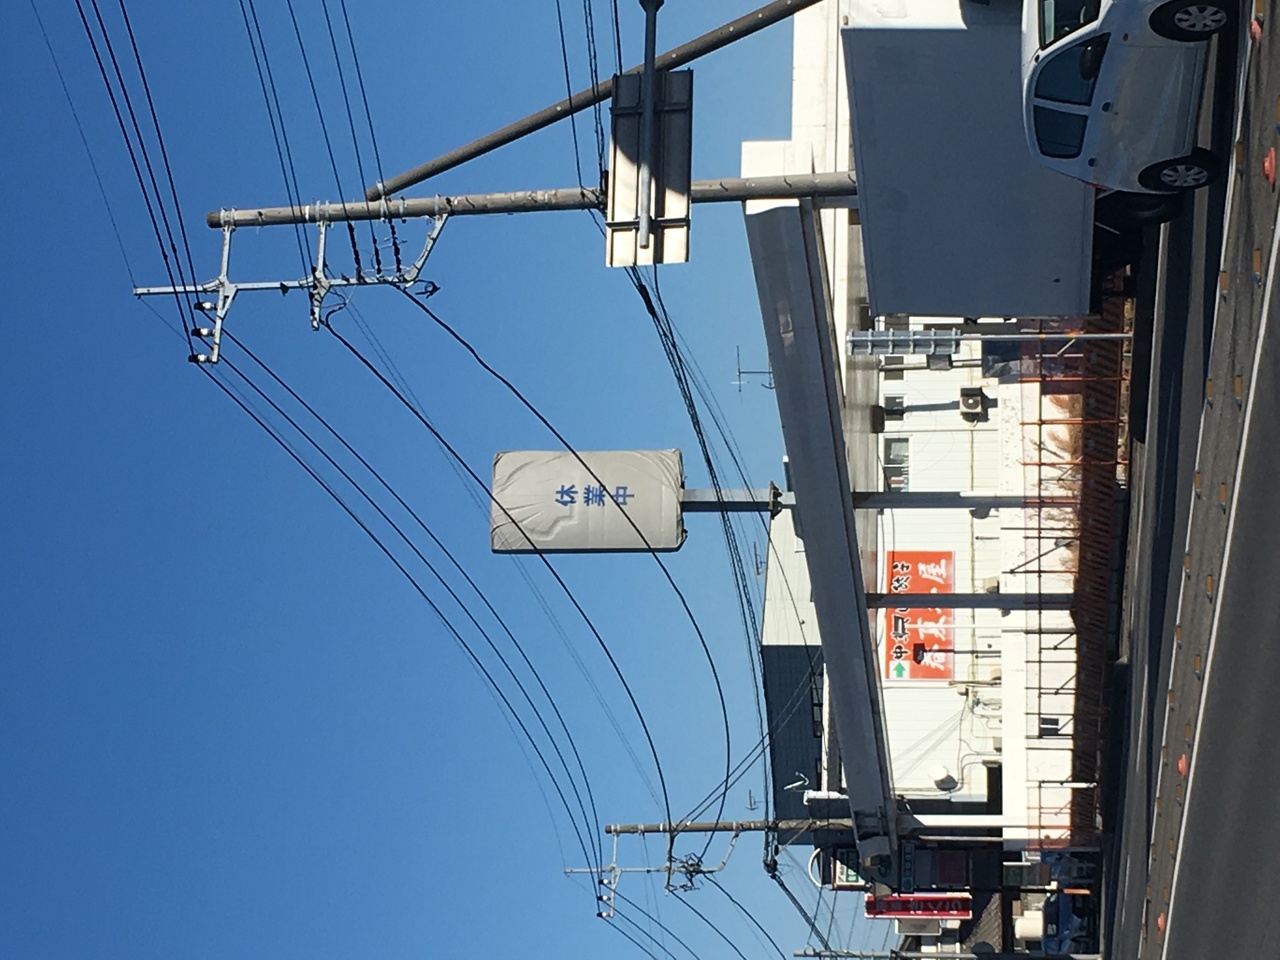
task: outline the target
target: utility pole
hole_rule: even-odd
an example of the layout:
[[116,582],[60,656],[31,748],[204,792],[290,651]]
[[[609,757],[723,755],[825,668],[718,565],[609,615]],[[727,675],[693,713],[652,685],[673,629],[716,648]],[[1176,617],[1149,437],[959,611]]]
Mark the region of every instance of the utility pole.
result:
[[[207,214],[206,223],[211,229],[369,220],[399,220],[415,218],[597,209],[604,210],[607,201],[602,189],[571,187],[498,193],[307,204],[294,207],[242,208],[225,209]],[[846,207],[856,205],[857,189],[855,176],[851,171],[744,178],[722,178],[692,181],[690,198],[693,203],[738,202],[754,199],[830,198],[833,204]]]

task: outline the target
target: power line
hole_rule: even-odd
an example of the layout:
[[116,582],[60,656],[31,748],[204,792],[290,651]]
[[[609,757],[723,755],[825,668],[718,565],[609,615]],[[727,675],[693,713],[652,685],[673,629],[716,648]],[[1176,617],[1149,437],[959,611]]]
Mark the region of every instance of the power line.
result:
[[[690,384],[686,366],[675,339],[674,330],[665,307],[660,313],[639,269],[631,266],[625,271],[642,300],[654,325],[683,401],[714,491],[719,498],[723,494],[713,456],[704,431]],[[730,562],[752,673],[758,727],[762,740],[765,732],[761,702],[761,686],[756,664],[757,658],[754,609],[745,582],[745,573],[732,524],[726,514],[721,513],[720,520]],[[725,787],[715,819],[721,819],[727,801],[732,762],[731,751],[727,751],[724,782]],[[711,843],[709,836],[701,856],[705,855]]]
[[670,937],[694,958],[699,960],[699,955],[681,938],[668,926],[642,906],[629,898],[615,888],[614,895],[634,909],[647,919],[658,926],[663,933]]
[[[815,908],[815,915],[811,915],[797,897],[787,886],[780,873],[775,860],[770,864],[768,871],[769,875],[777,884],[797,911],[806,922],[811,932],[810,939],[815,935],[826,950],[832,950],[829,940],[830,928],[825,936],[818,928],[816,918],[817,908]],[[824,888],[819,887],[819,907]],[[834,902],[830,913],[834,922]]]
[[[249,0],[246,10],[246,0],[239,0],[239,5],[265,104],[288,202],[293,208],[301,205],[297,177],[283,117],[279,102],[278,91],[273,77],[254,2]],[[295,238],[304,274],[312,271],[310,244],[301,225],[294,224]],[[250,11],[252,15],[253,26],[250,25]],[[258,39],[255,44],[255,30]],[[261,59],[258,55],[261,46]]]
[[609,927],[617,933],[632,943],[634,946],[653,960],[659,960],[658,956],[643,945],[634,937],[618,926],[610,924]]
[[[573,92],[570,71],[569,58],[566,38],[561,0],[554,0],[555,6],[565,82],[569,98],[572,99]],[[585,184],[582,169],[579,143],[575,115],[571,112],[570,119],[575,165],[579,187],[585,191]]]
[[746,956],[733,940],[728,937],[721,928],[709,919],[682,895],[677,895],[676,900],[692,912],[738,955],[741,960],[747,960]]
[[671,960],[678,960],[677,956],[668,947],[646,930],[628,916],[620,912],[615,909],[613,917],[629,924],[636,930],[650,941]]
[[[489,670],[443,611],[384,542],[333,487],[255,411],[205,366],[200,369],[225,392],[305,470],[364,532],[401,573],[458,643],[516,723],[541,763],[567,814],[578,838],[584,858],[591,859],[572,810],[546,758],[526,725]],[[349,475],[290,417],[248,378],[226,359],[227,366],[281,415],[331,463],[343,476],[374,508],[428,568],[434,570],[403,532]],[[521,682],[512,674],[519,687]],[[505,661],[498,652],[499,659]]]
[[[346,0],[340,0],[340,7],[350,46],[351,54],[369,133],[379,182],[383,180],[384,175],[381,157],[362,71],[348,12]],[[393,251],[395,271],[397,276],[403,273],[402,255],[394,220],[387,218]]]
[[[336,69],[354,151],[358,176],[363,182],[366,178],[360,147],[341,58],[339,54],[335,31],[327,0],[320,0]],[[372,221],[368,221],[368,226],[375,263],[376,275],[381,276],[383,272],[380,252]],[[351,47],[354,49],[354,40]]]
[[[322,455],[329,463],[370,505],[401,539],[436,579],[460,608],[483,638],[517,686],[545,734],[570,781],[570,787],[578,802],[585,828],[589,819],[576,783],[560,748],[541,713],[528,691],[505,657],[472,613],[467,605],[457,594],[435,567],[405,533],[402,529],[368,493],[323,447],[271,398],[235,366],[231,361],[226,360],[228,368],[241,379],[276,411],[296,431]],[[306,404],[279,378],[255,357],[255,361],[261,366],[299,402],[369,470],[385,487],[390,488],[377,472],[329,425],[327,421]],[[573,818],[573,814],[548,765],[546,771],[566,807],[582,845],[584,857],[591,858],[585,844]],[[479,659],[465,639],[452,627],[451,623],[445,623],[471,659],[479,665]],[[433,540],[443,549],[443,545],[399,496],[392,490],[393,496],[406,508]],[[596,863],[600,861],[600,850],[598,840],[592,831],[587,834],[592,838],[592,849],[596,856]],[[539,757],[546,763],[540,751],[530,736],[531,743]],[[541,684],[540,677],[525,656],[525,660]],[[517,721],[528,737],[528,730],[517,716]],[[513,642],[523,655],[523,650],[512,635]],[[496,684],[486,669],[485,678]],[[432,608],[444,619],[436,606],[432,602]],[[414,578],[414,584],[421,593],[422,589]],[[572,744],[572,738],[565,727],[566,735]],[[514,712],[504,694],[503,700]],[[543,685],[543,690],[550,700],[550,694]],[[585,769],[582,773],[585,782]],[[473,588],[478,589],[472,581]]]
[[160,153],[169,189],[174,205],[174,213],[186,258],[191,281],[194,285],[197,276],[188,237],[181,216],[181,207],[167,150],[148,81],[124,0],[118,0],[118,4],[130,43],[138,73],[142,85]]
[[[649,794],[656,804],[661,802],[656,789],[612,709],[546,598],[523,564],[516,562],[515,568],[546,617],[590,689],[600,710],[616,734],[620,743]],[[399,369],[390,352],[385,348],[372,325],[366,320],[353,302],[346,302],[344,306],[383,364],[388,375],[396,384],[419,413],[425,409],[407,379]],[[488,518],[488,497],[482,497],[460,466],[449,456],[443,445],[435,441],[451,470],[458,478],[464,492]]]
[[[536,418],[577,461],[599,486],[605,485],[567,439],[531,401],[506,377],[486,362],[473,345],[428,307],[402,287],[396,287],[405,298],[427,316],[465,350],[481,368],[500,383]],[[686,597],[663,560],[655,551],[630,515],[623,511],[622,515],[647,549],[678,599],[699,641],[710,669],[721,711],[726,745],[725,775],[727,781],[732,764],[731,739],[727,705],[722,684],[709,645]],[[672,843],[679,829],[674,827],[670,838]]]
[[[75,0],[77,11],[105,87],[137,181],[171,286],[181,286],[184,279],[164,207],[157,186],[155,205],[139,164],[139,153],[154,186],[155,178],[126,88],[95,0],[94,5],[96,17],[103,31],[103,45],[108,51],[121,86],[118,100],[81,0]],[[174,296],[180,322],[190,348],[195,349],[185,303],[175,289]],[[138,138],[137,151],[122,114],[119,100],[123,100],[132,119]],[[161,229],[161,221],[171,242],[167,249]],[[174,263],[170,259],[170,249],[173,249]]]
[[[286,382],[229,331],[224,331],[227,337],[313,417],[322,427],[342,445],[399,504],[450,562],[499,625],[530,672],[553,712],[573,754],[591,809],[591,817],[587,818],[585,809],[581,810],[585,819],[597,825],[600,821],[589,779],[580,752],[561,711],[541,675],[514,633],[486,594],[452,552],[422,518],[368,461],[321,415]],[[536,715],[572,783],[572,773],[533,701],[489,636],[472,615],[467,606],[430,563],[419,557],[468,617],[510,673]],[[593,849],[598,864],[602,858],[602,851],[593,832]]]
[[621,40],[621,32],[619,18],[618,0],[611,0],[612,26],[612,36],[614,43],[615,65],[615,74],[621,74],[623,70],[623,58]]
[[744,907],[741,902],[720,884],[714,876],[707,874],[706,878],[714,888],[720,891],[756,928],[768,941],[783,960],[787,960],[786,954],[782,950],[776,941],[760,923],[753,914]]
[[[335,156],[311,67],[294,8],[293,0],[286,0],[286,4],[295,35],[325,144],[330,166],[335,179],[335,184],[340,197],[345,198],[346,194],[343,188]],[[348,220],[346,224],[354,261],[355,273],[357,281],[362,280],[363,272],[354,223]],[[339,202],[345,214],[346,208],[346,200],[342,198]],[[318,264],[319,269],[323,269],[324,264]]]
[[[541,551],[535,551],[538,557],[560,587],[601,648],[619,680],[637,717],[654,762],[668,822],[670,821],[670,801],[664,775],[651,732],[632,689],[615,657],[596,626],[560,574]],[[515,520],[502,504],[494,498],[492,490],[423,414],[414,408],[384,375],[329,323],[326,327],[341,344],[366,367],[437,440],[451,457],[468,473],[473,481],[488,494],[491,499],[511,522]]]
[[[582,0],[589,73],[593,88],[600,83],[595,23],[592,0]],[[599,178],[599,183],[603,185],[605,180],[606,154],[606,143],[601,102],[595,102],[592,109]]]
[[127,272],[133,285],[137,285],[119,227],[80,117],[45,25],[34,0],[29,0],[29,4],[37,22],[44,43],[49,55],[74,122],[78,136],[84,148],[97,187],[104,204],[110,225]]

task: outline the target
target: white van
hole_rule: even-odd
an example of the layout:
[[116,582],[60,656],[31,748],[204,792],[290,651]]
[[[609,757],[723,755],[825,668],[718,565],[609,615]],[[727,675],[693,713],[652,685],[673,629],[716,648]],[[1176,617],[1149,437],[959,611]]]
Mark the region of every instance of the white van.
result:
[[1232,8],[1223,0],[1025,0],[1023,10],[1022,63],[1024,126],[1029,149],[1045,166],[1100,188],[1137,193],[1172,193],[1204,186],[1221,175],[1222,161],[1195,145],[1196,124],[1209,38],[1233,22]]

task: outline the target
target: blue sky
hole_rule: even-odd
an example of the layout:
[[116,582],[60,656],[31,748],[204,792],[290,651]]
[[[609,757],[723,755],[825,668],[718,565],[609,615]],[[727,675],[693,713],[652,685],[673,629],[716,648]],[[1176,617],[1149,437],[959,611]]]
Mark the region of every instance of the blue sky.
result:
[[[165,266],[73,0],[35,0],[90,147],[87,154],[30,4],[17,4],[1,39],[8,208],[0,321],[0,536],[5,546],[0,574],[0,952],[9,957],[268,957],[574,956],[601,949],[643,956],[596,917],[590,880],[562,876],[585,859],[553,785],[459,645],[384,555],[307,474],[191,363],[173,301],[137,302],[130,286],[165,283]],[[581,449],[683,447],[690,486],[708,485],[689,424],[651,322],[622,273],[604,268],[601,237],[587,213],[452,221],[424,273],[442,288],[430,303]],[[486,508],[419,424],[329,334],[310,331],[303,294],[243,294],[227,328],[313,406],[382,473],[482,587],[546,682],[583,758],[600,823],[662,820],[655,771],[634,713],[593,638],[537,562],[489,554]],[[555,2],[390,3],[348,5],[385,173],[400,171],[565,96]],[[219,237],[202,223],[207,210],[284,203],[284,182],[238,3],[134,3],[127,7],[155,102],[198,275],[216,274]],[[687,814],[722,776],[725,748],[718,700],[697,637],[652,558],[628,556],[556,559],[631,684],[656,744],[674,814]],[[661,289],[688,351],[714,393],[755,487],[780,478],[781,439],[771,393],[754,384],[735,388],[735,347],[748,368],[764,366],[764,346],[738,208],[701,206],[694,211],[692,263],[662,270]],[[367,327],[439,430],[483,477],[496,450],[554,448],[555,440],[456,345],[390,289],[361,289],[333,325],[380,364]],[[696,64],[694,177],[736,175],[740,141],[788,136],[791,28],[782,24]],[[688,544],[665,561],[690,600],[725,687],[736,761],[757,739],[750,669],[723,543],[714,520],[691,518]],[[286,5],[257,0],[299,183],[306,199],[340,199]],[[570,127],[561,124],[409,192],[409,196],[572,185],[576,180]],[[320,3],[294,0],[344,190],[353,197],[372,176],[372,144],[360,126],[364,168],[358,170]],[[721,880],[789,952],[806,941],[806,927],[760,870],[758,837],[741,840]],[[301,269],[292,231],[237,231],[231,275],[239,279],[293,279]],[[620,888],[707,957],[733,954],[717,935],[648,879],[634,875]],[[359,496],[333,481],[458,626],[518,707],[518,693],[465,617]],[[741,0],[671,1],[661,10],[660,47],[672,46],[752,8]],[[750,957],[776,955],[724,895],[706,885],[688,898]],[[574,89],[589,82],[582,5],[562,0]],[[146,110],[118,4],[99,1],[138,110]],[[886,929],[855,918],[851,900],[837,908],[836,939],[879,946]],[[643,32],[638,3],[620,4],[626,64],[639,57]],[[285,394],[237,347],[226,358],[282,404]],[[613,70],[609,4],[595,3],[602,72]],[[659,863],[662,843],[623,842],[620,864]],[[745,816],[758,769],[731,790],[725,816]],[[587,178],[597,165],[590,112],[577,126]],[[214,373],[280,422],[225,364]],[[790,886],[813,903],[803,871],[784,856]],[[423,225],[398,228],[408,257],[422,244]],[[472,597],[477,616],[509,657],[512,646]],[[337,230],[333,267],[351,259],[344,231]],[[438,550],[419,534],[423,551],[456,584]],[[307,428],[336,457],[342,450],[312,422]],[[366,479],[361,484],[390,512],[393,500]],[[318,453],[297,447],[322,474],[334,476]],[[358,234],[366,267],[373,257],[367,227]]]

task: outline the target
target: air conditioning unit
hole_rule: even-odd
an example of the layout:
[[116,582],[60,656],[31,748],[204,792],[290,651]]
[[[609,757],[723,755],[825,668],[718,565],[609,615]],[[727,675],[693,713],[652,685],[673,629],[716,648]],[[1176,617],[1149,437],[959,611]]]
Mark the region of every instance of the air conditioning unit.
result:
[[982,387],[961,387],[960,392],[959,408],[962,418],[971,423],[975,423],[987,419],[986,412],[986,398]]

